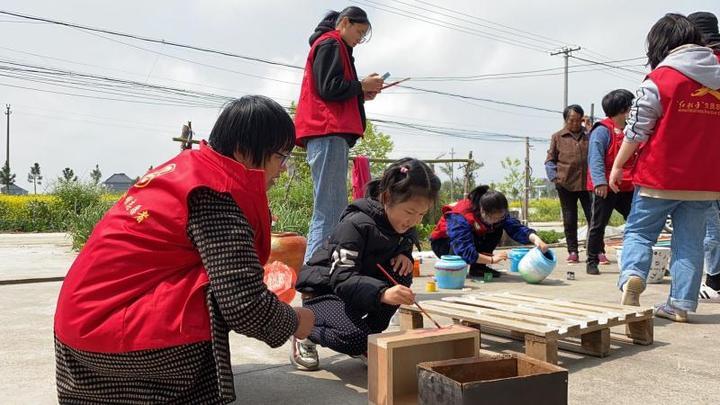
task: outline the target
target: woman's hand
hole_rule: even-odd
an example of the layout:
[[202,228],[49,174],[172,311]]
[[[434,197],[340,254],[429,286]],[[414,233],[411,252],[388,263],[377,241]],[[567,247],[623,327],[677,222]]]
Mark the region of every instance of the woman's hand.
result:
[[298,319],[298,326],[294,334],[295,337],[299,339],[304,339],[308,337],[314,327],[315,317],[314,313],[310,310],[306,308],[298,307],[293,307]]
[[384,79],[376,73],[374,73],[366,77],[361,80],[362,89],[364,93],[369,92],[380,92],[384,83]]
[[619,192],[619,187],[622,181],[622,176],[623,172],[622,168],[617,168],[613,167],[610,174],[608,181],[609,186],[615,193]]
[[413,261],[403,254],[399,254],[399,255],[392,259],[390,262],[393,268],[394,272],[398,273],[399,275],[406,276],[412,273],[413,265]]
[[508,255],[507,251],[502,251],[498,253],[493,255],[492,258],[492,262],[494,263],[498,263],[502,261],[507,260],[508,256]]
[[529,238],[533,244],[537,247],[544,253],[546,253],[549,247],[548,246],[538,235],[533,233],[534,234],[531,234]]
[[365,101],[367,101],[374,100],[376,97],[380,92],[381,91],[366,91],[368,92],[363,92],[363,97]]
[[412,304],[415,300],[415,295],[412,290],[408,287],[401,285],[396,285],[385,290],[382,294],[380,299],[382,303],[390,305],[408,305]]

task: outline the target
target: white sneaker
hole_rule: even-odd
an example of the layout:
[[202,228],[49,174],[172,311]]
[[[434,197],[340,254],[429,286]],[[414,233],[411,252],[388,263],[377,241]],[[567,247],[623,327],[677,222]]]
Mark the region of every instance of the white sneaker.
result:
[[317,345],[308,339],[298,339],[292,336],[292,350],[290,356],[290,361],[298,370],[309,371],[319,370],[319,358],[316,346]]
[[645,289],[645,283],[640,277],[634,276],[630,276],[626,282],[623,287],[623,292],[621,301],[621,305],[640,306],[640,296]]
[[715,290],[703,283],[700,288],[699,295],[699,300],[703,302],[709,302],[720,303],[720,291]]
[[349,356],[351,357],[360,360],[367,368],[368,362],[367,355],[365,352],[365,354]]
[[667,304],[660,304],[654,307],[654,316],[671,320],[675,322],[679,322],[684,323],[688,322],[688,315],[687,311],[675,308]]

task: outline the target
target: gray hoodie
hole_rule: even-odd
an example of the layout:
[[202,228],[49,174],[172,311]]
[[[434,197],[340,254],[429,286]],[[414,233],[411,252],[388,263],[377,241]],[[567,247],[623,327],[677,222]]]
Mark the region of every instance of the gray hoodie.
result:
[[[675,49],[659,64],[658,68],[664,66],[672,67],[690,78],[709,88],[716,90],[720,89],[720,63],[710,48],[693,45],[684,45]],[[629,142],[645,142],[655,129],[656,123],[662,116],[662,107],[658,87],[651,79],[647,78],[640,86],[636,93],[636,98],[631,109],[631,113],[625,128],[625,139]]]

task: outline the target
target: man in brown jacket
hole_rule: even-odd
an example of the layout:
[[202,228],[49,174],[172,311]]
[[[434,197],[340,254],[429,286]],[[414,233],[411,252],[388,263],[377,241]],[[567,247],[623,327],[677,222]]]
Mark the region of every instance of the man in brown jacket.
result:
[[545,163],[546,170],[548,179],[555,183],[560,201],[563,219],[564,230],[569,255],[567,259],[568,263],[579,263],[577,229],[578,213],[577,202],[580,201],[588,224],[590,223],[591,213],[591,199],[586,187],[588,144],[588,135],[582,125],[585,113],[580,105],[570,105],[562,112],[565,123],[564,128],[553,134]]

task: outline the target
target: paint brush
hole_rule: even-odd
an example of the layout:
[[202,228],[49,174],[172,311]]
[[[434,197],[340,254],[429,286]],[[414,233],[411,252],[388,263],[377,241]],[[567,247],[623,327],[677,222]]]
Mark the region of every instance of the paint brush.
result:
[[[422,313],[432,321],[438,329],[442,329],[438,322],[435,321],[420,305],[416,300],[413,300],[414,305],[416,305]],[[381,264],[377,263],[376,265],[385,276],[395,285],[399,285],[399,283],[385,270]]]

